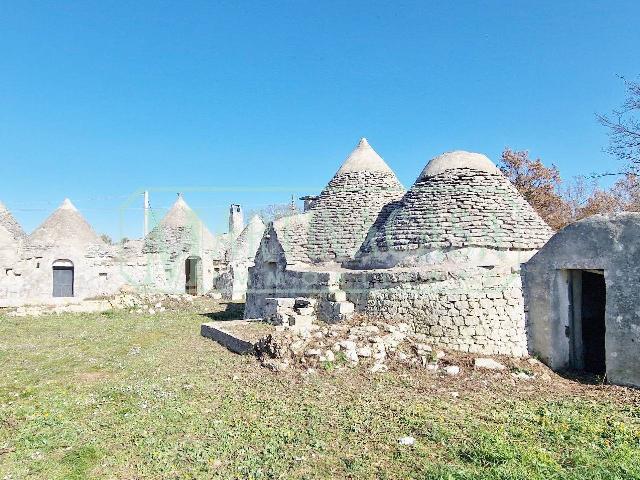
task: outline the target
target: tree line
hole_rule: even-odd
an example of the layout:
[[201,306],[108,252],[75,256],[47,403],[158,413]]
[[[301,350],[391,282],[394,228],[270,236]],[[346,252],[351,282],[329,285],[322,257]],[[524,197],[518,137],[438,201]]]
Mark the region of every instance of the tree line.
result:
[[[599,175],[588,177],[577,177],[564,182],[556,165],[546,166],[540,158],[532,159],[527,151],[519,151],[506,148],[502,153],[499,165],[501,170],[539,214],[553,229],[558,230],[573,222],[595,214],[610,214],[622,212],[640,212],[640,96],[640,82],[623,79],[627,92],[627,97],[622,106],[614,110],[608,115],[597,115],[597,120],[608,130],[609,144],[605,151],[618,160],[620,167],[617,172],[603,172]],[[619,178],[608,188],[601,187],[598,182],[598,177],[614,175]]]

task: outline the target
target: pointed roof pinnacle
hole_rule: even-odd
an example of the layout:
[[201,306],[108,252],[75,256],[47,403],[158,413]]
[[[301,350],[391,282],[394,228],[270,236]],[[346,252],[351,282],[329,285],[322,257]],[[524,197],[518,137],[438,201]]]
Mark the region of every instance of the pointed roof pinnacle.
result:
[[362,171],[376,171],[393,173],[391,169],[371,146],[365,137],[362,137],[354,150],[350,154],[339,169],[337,173],[357,172]]
[[185,207],[190,208],[184,199],[183,195],[181,192],[177,194],[177,198],[175,202],[174,203],[173,207]]
[[103,242],[80,212],[76,208],[68,198],[65,198],[61,205],[38,227],[33,231],[29,237],[29,241],[35,244],[43,243],[46,244],[60,244],[69,243],[78,244],[103,243]]
[[64,210],[70,210],[77,211],[77,209],[70,200],[69,198],[65,198],[61,205],[57,208]]
[[251,218],[247,225],[252,224],[264,225],[264,223],[262,219],[259,214],[254,214]]

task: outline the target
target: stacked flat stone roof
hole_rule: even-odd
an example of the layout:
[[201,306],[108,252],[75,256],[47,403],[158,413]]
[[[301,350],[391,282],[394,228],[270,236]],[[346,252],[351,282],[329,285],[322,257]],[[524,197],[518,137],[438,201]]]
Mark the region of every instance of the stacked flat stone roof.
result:
[[553,233],[549,227],[489,159],[483,155],[461,151],[442,154],[430,161],[412,187],[385,220],[376,225],[358,254],[359,257],[373,252],[406,251],[421,249],[431,250],[468,247],[481,247],[500,250],[536,250],[543,246]]
[[321,193],[309,211],[310,216],[307,242],[307,256],[312,262],[339,261],[351,259],[366,237],[369,230],[385,205],[400,198],[405,191],[395,174],[363,137]]
[[284,217],[273,221],[270,228],[269,234],[276,236],[279,244],[282,248],[287,264],[304,263],[311,263],[308,253],[307,247],[309,226],[311,218],[310,212],[299,214]]
[[263,235],[265,229],[265,225],[261,218],[257,215],[254,215],[234,242],[230,250],[229,255],[231,261],[253,260]]
[[144,253],[153,253],[163,251],[190,251],[195,247],[199,247],[204,250],[215,251],[221,250],[220,255],[223,256],[227,246],[222,245],[223,240],[213,236],[206,226],[189,206],[180,194],[168,212],[146,237],[144,249]]
[[54,211],[40,226],[29,235],[28,241],[31,246],[76,245],[103,244],[102,240],[79,212],[69,199],[65,199],[59,208]]
[[24,239],[26,236],[25,232],[10,212],[2,202],[0,202],[0,228],[4,229],[8,234],[7,236],[12,238],[16,240]]

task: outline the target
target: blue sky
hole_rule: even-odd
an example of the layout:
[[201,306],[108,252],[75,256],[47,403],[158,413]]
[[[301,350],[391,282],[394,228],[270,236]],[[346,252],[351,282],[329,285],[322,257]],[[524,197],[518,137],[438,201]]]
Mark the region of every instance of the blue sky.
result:
[[526,150],[559,167],[564,177],[614,169],[617,163],[602,152],[608,137],[593,115],[608,111],[622,102],[625,90],[617,75],[640,75],[640,2],[547,1],[419,2],[294,1],[246,2],[120,2],[108,1],[42,2],[0,1],[0,198],[30,232],[68,195],[97,230],[114,236],[139,236],[142,223],[138,190],[150,189],[152,206],[160,215],[180,191],[214,231],[225,231],[227,204],[239,201],[249,210],[264,204],[286,202],[292,194],[318,193],[362,135],[367,137],[408,188],[430,157],[457,148],[485,153],[495,161],[505,146]]

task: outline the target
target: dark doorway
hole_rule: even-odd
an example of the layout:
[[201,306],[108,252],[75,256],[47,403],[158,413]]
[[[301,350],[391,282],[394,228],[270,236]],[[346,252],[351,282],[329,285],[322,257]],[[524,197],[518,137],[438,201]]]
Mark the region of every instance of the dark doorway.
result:
[[71,262],[55,262],[53,266],[53,297],[74,297],[74,268]]
[[268,292],[270,296],[277,297],[277,287],[278,283],[277,280],[278,264],[275,262],[265,262],[266,274],[264,280],[264,289]]
[[604,274],[599,272],[582,271],[582,300],[581,313],[582,339],[585,371],[597,374],[606,374],[605,344],[605,318],[606,290]]
[[185,260],[185,293],[192,295],[197,295],[199,294],[201,278],[201,261],[199,257],[190,257]]

